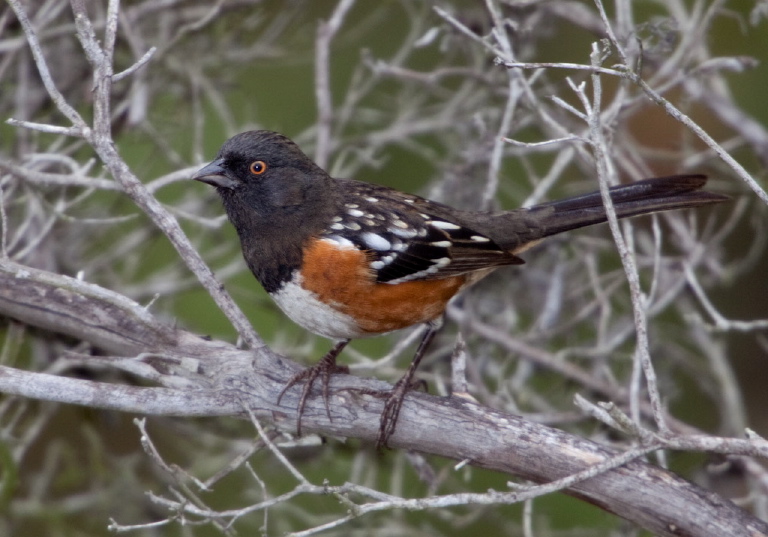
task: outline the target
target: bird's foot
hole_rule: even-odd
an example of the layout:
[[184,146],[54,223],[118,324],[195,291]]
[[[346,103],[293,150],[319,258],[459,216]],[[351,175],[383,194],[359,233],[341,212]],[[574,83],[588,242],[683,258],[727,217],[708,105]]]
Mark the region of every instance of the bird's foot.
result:
[[414,371],[409,370],[406,374],[397,381],[391,390],[355,390],[353,391],[385,400],[384,404],[384,408],[380,416],[379,431],[376,443],[377,449],[386,448],[390,437],[394,433],[404,399],[408,392],[421,388],[426,392],[427,390],[427,385],[426,381],[420,380],[413,381],[413,375]]
[[348,374],[350,369],[346,366],[336,365],[336,358],[349,341],[342,341],[335,346],[316,364],[303,370],[292,377],[288,381],[278,396],[277,401],[278,406],[284,394],[293,386],[303,381],[304,382],[297,409],[297,435],[301,437],[301,422],[307,399],[314,383],[320,376],[322,384],[322,394],[328,418],[331,420],[331,416],[329,402],[329,384],[331,375],[336,374]]

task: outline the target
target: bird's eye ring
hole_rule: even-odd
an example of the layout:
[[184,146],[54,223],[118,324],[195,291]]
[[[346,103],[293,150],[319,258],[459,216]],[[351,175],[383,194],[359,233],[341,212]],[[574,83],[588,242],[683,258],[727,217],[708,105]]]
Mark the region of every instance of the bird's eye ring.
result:
[[267,170],[267,166],[265,162],[261,160],[258,160],[251,163],[249,167],[250,173],[254,175],[261,175]]

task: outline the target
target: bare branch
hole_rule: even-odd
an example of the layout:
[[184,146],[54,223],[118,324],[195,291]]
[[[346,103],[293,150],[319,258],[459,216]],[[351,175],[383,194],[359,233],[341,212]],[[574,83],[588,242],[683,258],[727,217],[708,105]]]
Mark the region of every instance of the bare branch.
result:
[[128,68],[112,76],[112,83],[117,82],[123,79],[131,76],[146,65],[152,58],[152,57],[157,51],[157,47],[151,47],[141,58]]
[[[601,195],[608,215],[608,223],[624,268],[631,294],[637,341],[635,363],[639,365],[635,370],[643,372],[655,422],[661,432],[669,431],[665,421],[654,368],[650,358],[646,311],[646,301],[640,286],[638,271],[634,260],[621,233],[612,200],[609,193],[609,186],[616,183],[616,173],[609,156],[601,116],[602,87],[599,75],[593,73],[592,78],[594,96],[591,105],[583,98],[589,122],[592,146],[595,154]],[[639,392],[640,380],[638,374],[633,374],[630,390],[630,402],[634,419],[639,421],[640,415]],[[598,66],[602,61],[603,51],[594,43],[591,56],[592,66]]]
[[14,11],[25,33],[27,42],[34,57],[39,72],[44,85],[52,100],[58,109],[64,116],[68,118],[75,128],[83,135],[87,132],[88,128],[85,122],[72,106],[69,105],[63,95],[59,92],[48,68],[45,56],[40,46],[37,36],[33,27],[27,16],[26,12],[18,0],[9,0],[9,3]]
[[[0,274],[0,312],[41,327],[58,326],[57,331],[112,349],[141,349],[149,357],[155,354],[185,357],[181,367],[166,360],[145,359],[167,375],[199,379],[199,389],[138,388],[25,372],[5,367],[0,370],[0,391],[38,398],[106,408],[177,415],[243,415],[243,405],[252,419],[269,419],[282,428],[294,427],[296,395],[290,393],[285,407],[273,404],[281,387],[295,369],[279,365],[284,359],[265,349],[256,361],[252,351],[239,351],[226,344],[209,341],[159,324],[136,304],[90,284],[4,262]],[[498,470],[538,482],[551,482],[546,488],[520,492],[472,496],[471,502],[509,503],[568,486],[568,493],[588,499],[661,535],[675,535],[662,521],[673,520],[689,533],[704,536],[768,534],[768,527],[722,499],[650,464],[629,461],[659,446],[655,444],[617,455],[589,441],[466,401],[462,398],[443,398],[415,393],[406,400],[392,443],[393,447],[418,450],[459,460],[467,458],[476,466]],[[334,389],[343,388],[333,396],[332,421],[327,418],[322,400],[310,399],[304,419],[305,429],[332,436],[357,437],[373,443],[377,435],[381,401],[367,396],[353,396],[343,389],[380,388],[381,382],[346,376],[334,380]],[[702,445],[701,440],[677,439],[669,445]],[[409,506],[408,499],[380,505],[388,509]],[[22,311],[17,307],[21,297],[34,297]],[[451,505],[438,497],[424,507]],[[55,320],[65,315],[71,319],[65,323]],[[455,496],[456,501],[467,500],[466,494]],[[361,514],[377,506],[361,507]],[[189,369],[190,358],[199,365]],[[447,434],[453,442],[441,442]]]
[[340,0],[329,20],[318,25],[316,45],[315,50],[316,54],[315,61],[315,89],[318,112],[315,158],[316,163],[323,168],[327,167],[329,159],[331,144],[331,133],[333,113],[333,108],[330,81],[330,49],[332,40],[340,28],[347,14],[354,4],[356,0]]

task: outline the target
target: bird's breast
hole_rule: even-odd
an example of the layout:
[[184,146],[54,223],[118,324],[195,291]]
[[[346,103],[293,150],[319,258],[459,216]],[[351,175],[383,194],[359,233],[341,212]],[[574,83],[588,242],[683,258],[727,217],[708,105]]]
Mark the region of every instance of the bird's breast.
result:
[[434,320],[442,314],[448,302],[468,281],[464,275],[441,279],[410,281],[395,284],[377,283],[365,252],[353,247],[341,248],[331,240],[317,240],[305,250],[301,267],[285,285],[272,295],[278,305],[294,322],[315,333],[333,339],[368,337]]

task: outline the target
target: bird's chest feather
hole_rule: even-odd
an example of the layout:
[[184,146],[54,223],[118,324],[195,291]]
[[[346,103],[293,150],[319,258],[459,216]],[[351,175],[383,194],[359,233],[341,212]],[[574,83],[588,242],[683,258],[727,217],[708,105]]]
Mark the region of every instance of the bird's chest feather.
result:
[[302,265],[302,247],[313,230],[306,222],[302,222],[301,215],[293,212],[279,211],[268,212],[254,209],[239,198],[232,197],[225,199],[225,206],[240,239],[243,256],[249,268],[269,294],[274,293],[290,280],[294,272]]

